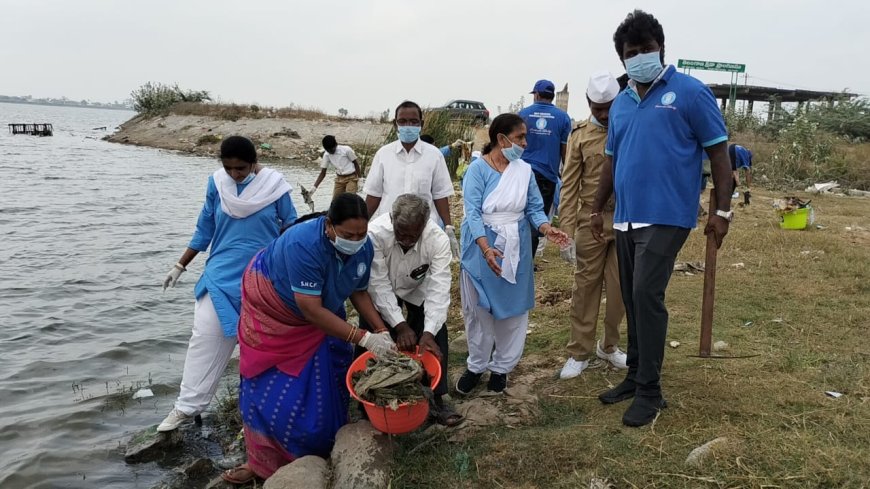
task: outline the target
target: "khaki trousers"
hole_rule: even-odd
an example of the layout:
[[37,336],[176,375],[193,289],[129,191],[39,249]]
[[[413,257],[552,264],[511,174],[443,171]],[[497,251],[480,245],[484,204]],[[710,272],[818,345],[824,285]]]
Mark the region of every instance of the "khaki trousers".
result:
[[604,243],[597,242],[592,236],[589,216],[579,215],[575,234],[576,250],[576,259],[575,282],[572,293],[570,318],[571,328],[567,350],[569,355],[579,362],[595,356],[595,338],[602,292],[602,286],[606,283],[606,305],[604,322],[605,330],[602,348],[619,345],[619,325],[625,315],[619,280],[619,272],[613,226],[613,212],[606,212],[602,214],[604,221]]
[[356,193],[358,190],[358,185],[359,177],[355,174],[340,176],[336,174],[334,185],[333,199],[334,198],[343,193]]

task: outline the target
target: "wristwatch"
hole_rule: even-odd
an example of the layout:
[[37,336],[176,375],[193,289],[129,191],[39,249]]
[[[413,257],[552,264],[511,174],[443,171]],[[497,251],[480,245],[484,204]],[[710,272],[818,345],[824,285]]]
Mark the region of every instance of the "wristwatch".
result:
[[729,222],[731,222],[733,219],[734,212],[732,210],[726,211],[721,210],[717,210],[715,214],[720,217],[721,217]]

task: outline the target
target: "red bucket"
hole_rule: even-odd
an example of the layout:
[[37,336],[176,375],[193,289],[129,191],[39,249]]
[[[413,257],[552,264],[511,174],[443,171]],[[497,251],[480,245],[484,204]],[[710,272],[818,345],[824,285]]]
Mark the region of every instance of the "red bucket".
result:
[[[425,399],[415,403],[401,403],[395,411],[388,407],[380,407],[370,402],[360,399],[354,391],[352,383],[352,376],[356,372],[365,370],[367,360],[374,357],[373,353],[365,352],[350,365],[346,378],[346,385],[351,395],[363,405],[372,426],[382,432],[390,434],[403,434],[412,432],[422,425],[427,419],[429,412],[429,403]],[[414,358],[422,364],[431,381],[431,389],[435,388],[441,379],[441,366],[439,361],[429,350],[421,353],[400,352],[405,355]]]

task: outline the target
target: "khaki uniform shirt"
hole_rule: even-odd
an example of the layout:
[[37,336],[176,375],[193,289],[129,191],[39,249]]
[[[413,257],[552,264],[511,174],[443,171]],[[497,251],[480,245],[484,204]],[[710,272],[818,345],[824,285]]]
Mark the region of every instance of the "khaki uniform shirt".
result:
[[[601,173],[605,160],[605,149],[607,134],[607,129],[598,126],[587,120],[576,124],[569,138],[567,146],[566,162],[562,175],[562,185],[559,210],[559,227],[570,236],[574,235],[581,209],[588,214],[594,202]],[[605,205],[604,211],[612,212],[614,208],[614,203],[612,195],[610,199]],[[586,214],[579,219],[589,219]]]

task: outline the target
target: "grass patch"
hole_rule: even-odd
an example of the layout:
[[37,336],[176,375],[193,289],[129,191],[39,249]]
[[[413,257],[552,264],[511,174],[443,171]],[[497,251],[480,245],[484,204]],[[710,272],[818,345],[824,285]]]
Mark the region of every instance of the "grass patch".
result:
[[[588,488],[592,479],[606,480],[616,487],[866,487],[870,474],[870,346],[865,323],[870,315],[870,199],[812,196],[818,220],[825,230],[781,231],[770,202],[781,194],[756,189],[752,206],[739,210],[718,259],[714,339],[729,342],[728,355],[758,355],[742,359],[697,359],[703,276],[673,276],[667,295],[670,318],[668,339],[682,342],[682,347],[667,349],[662,384],[670,406],[652,426],[634,430],[620,423],[626,404],[603,406],[594,396],[621,380],[623,374],[598,369],[566,382],[554,378],[565,358],[569,304],[564,300],[573,280],[554,247],[548,247],[537,285],[538,306],[532,313],[533,332],[528,338],[525,356],[546,357],[553,374],[536,385],[542,414],[528,425],[485,430],[460,443],[450,443],[445,436],[427,442],[421,433],[400,438],[391,488]],[[690,450],[722,435],[729,440],[699,469],[683,464]],[[680,256],[681,261],[703,261],[705,236],[698,229],[692,233]],[[453,338],[462,329],[458,293],[454,292],[449,321]],[[458,370],[464,364],[465,354],[450,354],[450,364]],[[824,395],[828,389],[846,394],[837,400]]]

